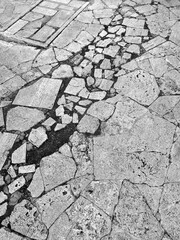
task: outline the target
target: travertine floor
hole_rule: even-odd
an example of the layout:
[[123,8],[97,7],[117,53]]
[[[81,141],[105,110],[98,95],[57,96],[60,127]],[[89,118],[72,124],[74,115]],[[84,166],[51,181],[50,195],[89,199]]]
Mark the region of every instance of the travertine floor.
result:
[[[180,240],[180,234],[180,34],[180,0],[92,0],[64,29],[49,45],[47,49],[18,44],[18,37],[13,44],[10,38],[0,42],[0,190],[0,240]],[[88,1],[76,0],[45,0],[35,8],[42,12],[33,11],[30,7],[25,16],[32,20],[21,27],[38,35],[38,41],[47,40],[54,32],[41,30],[44,26],[55,29],[70,18],[69,12],[77,10]],[[9,9],[4,1],[0,0],[0,9]],[[19,1],[17,4],[26,6],[30,1]],[[19,28],[14,34],[20,34],[23,30]],[[64,5],[64,16],[62,12],[60,6]],[[32,32],[35,27],[37,32]]]

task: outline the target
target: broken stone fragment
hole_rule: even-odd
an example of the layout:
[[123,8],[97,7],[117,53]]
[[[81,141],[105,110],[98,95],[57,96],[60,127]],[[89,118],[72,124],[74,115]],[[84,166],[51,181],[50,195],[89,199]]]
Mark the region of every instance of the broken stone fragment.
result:
[[72,78],[65,90],[65,94],[66,93],[74,95],[77,95],[85,86],[85,82],[83,78]]
[[13,130],[17,130],[23,132],[28,130],[36,124],[44,119],[45,117],[44,113],[41,111],[40,110],[23,107],[15,107],[8,111],[7,115],[6,128],[8,131]]
[[66,127],[68,125],[64,124],[61,124],[57,123],[54,129],[54,131],[58,131]]
[[50,129],[56,122],[53,118],[49,117],[47,120],[42,123],[42,125],[46,127],[47,130],[51,130]]
[[55,48],[54,51],[55,51],[56,59],[61,62],[61,61],[65,61],[69,59],[72,55],[72,53],[63,49],[61,49]]
[[94,117],[89,115],[85,115],[80,121],[77,127],[77,129],[79,132],[86,133],[94,134],[98,128],[99,126],[99,122],[98,118],[96,118]]
[[9,133],[3,132],[5,133],[0,133],[0,171],[3,166],[6,160],[7,156],[9,152],[8,152],[12,147],[13,146],[15,141],[17,137],[17,135],[15,134]]
[[22,174],[35,172],[35,164],[30,164],[32,165],[20,166],[18,170],[19,174]]
[[35,198],[39,197],[43,192],[44,190],[44,185],[42,177],[40,170],[40,168],[37,168],[35,174],[34,172],[33,178],[28,188],[28,191],[30,191],[32,197]]
[[6,202],[1,205],[0,206],[0,218],[2,216],[6,213],[7,209],[7,202]]
[[74,160],[71,158],[63,155],[57,152],[56,152],[51,155],[47,156],[43,158],[42,159],[40,163],[40,168],[44,182],[45,190],[48,191],[57,186],[65,182],[74,177],[74,176],[76,170],[76,166]]
[[67,115],[69,114],[65,114],[61,116],[62,125],[63,124],[68,124],[72,122],[72,116]]
[[49,64],[55,63],[58,61],[55,59],[55,55],[54,52],[52,48],[49,48],[49,49],[41,51],[39,55],[38,55],[34,61],[33,66],[33,67],[37,67]]
[[36,240],[45,240],[47,237],[47,229],[44,223],[42,222],[41,217],[39,213],[37,208],[33,205],[32,205],[30,201],[26,200],[23,200],[23,201],[17,204],[12,212],[10,216],[10,221],[11,229],[23,235]]
[[12,153],[12,155],[11,160],[13,164],[17,164],[26,163],[26,150],[27,144],[25,143],[23,144]]
[[66,78],[72,78],[74,76],[71,66],[66,64],[62,64],[59,68],[54,71],[52,75],[53,78],[61,78],[59,79]]
[[99,119],[99,120],[104,121],[108,119],[113,113],[115,108],[113,105],[109,104],[104,101],[100,101],[93,103],[88,110],[87,113],[88,114]]
[[7,171],[8,173],[11,177],[12,178],[16,178],[16,176],[17,176],[15,171],[12,165],[11,164]]
[[18,190],[25,185],[25,181],[26,183],[24,176],[22,176],[18,178],[8,185],[9,193],[11,194]]
[[36,129],[32,129],[28,138],[28,139],[31,143],[37,147],[39,147],[48,139],[45,128],[41,127],[40,127]]
[[68,157],[72,157],[71,149],[69,145],[66,143],[64,145],[59,148],[59,152],[63,154],[63,155]]
[[0,203],[4,202],[7,198],[7,194],[6,196],[1,190],[0,195]]
[[44,195],[37,199],[36,204],[37,202],[38,210],[40,211],[42,220],[46,225],[49,228],[55,221],[64,211],[66,209],[73,203],[74,199],[73,195],[71,194],[70,187],[69,185],[62,185],[64,186],[60,186],[50,191]]

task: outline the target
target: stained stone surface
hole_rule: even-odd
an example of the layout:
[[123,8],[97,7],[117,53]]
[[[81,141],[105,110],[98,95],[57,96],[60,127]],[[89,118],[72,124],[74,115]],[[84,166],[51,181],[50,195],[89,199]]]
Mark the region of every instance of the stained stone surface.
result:
[[[180,143],[180,50],[179,40],[180,0],[94,0],[90,1],[76,0],[43,0],[39,2],[32,0],[0,0],[0,25],[1,31],[0,56],[0,239],[5,240],[145,240],[179,240],[180,232],[179,221]],[[10,20],[17,16],[16,22],[10,24]],[[2,30],[3,26],[7,26],[7,30]],[[32,3],[38,3],[35,8]]]

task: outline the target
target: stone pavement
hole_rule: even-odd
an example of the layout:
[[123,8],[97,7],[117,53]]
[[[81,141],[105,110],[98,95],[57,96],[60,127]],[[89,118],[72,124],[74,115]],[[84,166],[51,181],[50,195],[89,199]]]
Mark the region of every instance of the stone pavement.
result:
[[[24,21],[18,14],[18,20],[6,29],[12,29],[15,23],[23,23],[14,35],[24,32],[33,32],[39,42],[45,42],[57,31],[56,35],[48,43],[48,48],[43,45],[38,47],[20,44],[19,38],[13,40],[7,37],[5,41],[0,41],[0,185],[0,240],[155,240],[180,240],[180,234],[180,127],[180,0],[94,0],[90,1],[74,0],[46,0],[39,3],[24,14]],[[30,1],[17,1],[17,6],[30,4]],[[1,1],[3,12],[10,7]],[[10,20],[7,13],[7,25]],[[12,18],[17,15],[10,14]]]

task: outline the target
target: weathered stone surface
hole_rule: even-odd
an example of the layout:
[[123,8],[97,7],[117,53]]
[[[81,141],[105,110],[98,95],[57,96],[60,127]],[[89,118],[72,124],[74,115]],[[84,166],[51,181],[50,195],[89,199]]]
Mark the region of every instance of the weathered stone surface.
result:
[[66,64],[61,65],[58,69],[57,69],[53,72],[52,77],[55,78],[70,78],[74,76],[71,66]]
[[62,240],[67,239],[69,233],[72,226],[72,224],[69,220],[68,215],[66,213],[62,213],[52,226],[50,227],[49,231],[48,240]]
[[38,55],[34,61],[33,66],[36,67],[37,67],[49,64],[55,63],[58,61],[55,59],[55,55],[54,52],[52,48],[48,48],[50,49],[44,50]]
[[45,189],[47,191],[65,182],[74,177],[74,176],[76,169],[75,163],[73,159],[69,157],[63,155],[57,152],[55,152],[55,153],[49,156],[42,158],[40,165],[40,167],[44,183]]
[[28,139],[31,143],[37,147],[40,147],[48,138],[46,132],[46,131],[43,127],[39,127],[36,129],[32,129],[29,135]]
[[72,55],[72,53],[63,49],[61,49],[55,48],[54,51],[55,51],[56,59],[59,61],[65,61],[69,59]]
[[119,77],[116,83],[115,82],[114,88],[123,95],[127,96],[140,103],[140,104],[149,105],[157,98],[159,93],[159,89],[154,77],[148,73],[141,70],[137,70],[135,71],[130,73]]
[[77,167],[76,177],[82,176],[88,174],[93,174],[93,146],[92,148],[93,142],[92,144],[92,139],[87,137],[83,134],[76,131],[70,138],[70,142],[72,145],[72,152],[74,160],[76,161]]
[[61,86],[62,82],[62,80],[51,79],[47,78],[42,78],[30,86],[29,86],[20,90],[17,95],[14,101],[13,100],[13,104],[27,106],[43,108],[52,109],[53,106],[57,95]]
[[176,22],[172,27],[171,31],[172,30],[169,40],[170,38],[170,42],[171,41],[175,43],[180,46],[180,23],[178,22]]
[[42,176],[40,170],[40,168],[37,168],[32,180],[28,188],[28,189],[30,192],[32,197],[36,197],[36,198],[40,196],[44,190],[44,185]]
[[15,107],[8,111],[7,115],[6,128],[8,131],[13,130],[18,130],[23,132],[28,130],[39,122],[43,120],[45,117],[44,113],[42,111],[25,107]]
[[69,217],[73,224],[73,227],[72,227],[68,237],[70,238],[68,239],[77,239],[79,235],[80,233],[83,239],[84,238],[91,240],[96,239],[100,239],[104,236],[110,232],[111,224],[111,222],[109,216],[107,215],[102,211],[94,205],[94,204],[82,197],[79,197],[76,202],[66,211]]
[[12,155],[11,160],[13,164],[17,164],[26,163],[26,143],[25,143],[22,145],[13,152]]
[[8,153],[8,152],[12,147],[17,137],[17,135],[15,134],[9,133],[3,132],[5,133],[0,133],[0,171],[3,166],[6,160]]
[[16,234],[5,229],[6,228],[1,228],[0,231],[1,240],[7,240],[11,239],[16,240],[26,240],[21,236]]
[[77,130],[80,132],[85,133],[89,133],[94,134],[98,128],[99,126],[99,121],[98,119],[94,117],[89,115],[85,115],[80,121],[77,127]]
[[7,198],[7,194],[6,196],[1,190],[0,195],[0,203],[4,202]]
[[111,216],[112,216],[114,209],[115,206],[118,202],[118,198],[119,194],[120,184],[117,183],[119,182],[104,180],[102,181],[94,181],[89,184],[82,193],[81,195],[83,196],[101,209],[107,214]]
[[6,202],[1,205],[0,206],[0,218],[2,216],[6,213],[7,209],[7,202]]
[[23,200],[22,202],[17,204],[14,209],[10,216],[10,221],[11,227],[13,230],[22,234],[25,236],[38,240],[45,240],[47,237],[47,229],[43,222],[41,221],[41,217],[36,207],[31,204],[28,200]]
[[[115,209],[115,220],[119,229],[122,229],[122,232],[129,234],[138,239],[155,239],[159,240],[162,239],[164,232],[160,224],[154,216],[145,201],[143,197],[136,186],[131,183],[127,181],[123,181],[122,187],[120,191],[120,196],[118,204]],[[115,231],[114,234],[116,235]]]
[[114,106],[105,102],[106,101],[100,101],[93,103],[88,110],[87,113],[92,116],[97,118],[102,121],[104,121],[108,119],[113,114],[114,110]]
[[36,203],[41,214],[42,220],[48,228],[52,225],[55,221],[65,210],[67,208],[71,205],[74,200],[74,198],[71,193],[69,185],[63,185],[65,186],[60,186],[52,190],[41,197],[37,199]]
[[180,228],[178,223],[180,218],[180,209],[179,205],[180,195],[180,183],[176,182],[177,183],[171,183],[165,184],[161,199],[160,204],[159,212],[161,217],[161,223],[164,228],[168,233],[170,237],[174,239],[178,239],[180,234]]

